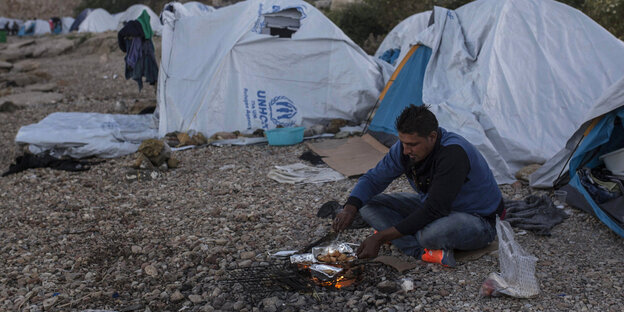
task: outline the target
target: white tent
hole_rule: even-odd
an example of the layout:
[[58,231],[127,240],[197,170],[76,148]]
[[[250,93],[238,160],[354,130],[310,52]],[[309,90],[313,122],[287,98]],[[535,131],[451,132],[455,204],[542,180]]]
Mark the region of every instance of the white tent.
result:
[[209,136],[219,131],[252,131],[259,128],[270,129],[278,126],[311,125],[338,118],[356,121],[362,121],[373,105],[383,85],[382,63],[369,56],[318,10],[304,1],[270,0],[250,0],[219,9],[207,15],[185,17],[180,14],[165,10],[162,14],[164,25],[163,31],[161,68],[159,72],[158,105],[160,115],[159,136],[170,132],[195,130]]
[[[375,57],[380,57],[387,51],[391,49],[399,49],[401,53],[397,59],[400,61],[408,51],[414,42],[415,37],[429,26],[432,11],[427,11],[415,14],[405,19],[392,29],[386,36],[378,48],[375,54]],[[397,61],[392,65],[398,65]]]
[[579,127],[597,99],[612,85],[624,76],[624,44],[603,28],[581,12],[559,2],[548,0],[479,0],[463,6],[454,11],[435,7],[433,24],[416,36],[412,43],[419,43],[432,48],[432,54],[425,72],[423,88],[423,102],[431,105],[442,126],[463,135],[484,154],[499,183],[514,182],[514,172],[528,164],[545,162],[561,150],[572,133]]
[[75,20],[73,17],[63,17],[61,18],[62,24],[62,32],[60,32],[64,34],[69,32],[71,26]]
[[189,11],[191,15],[195,16],[208,14],[214,11],[215,11],[214,7],[195,1],[191,1],[183,4],[184,7]]
[[117,19],[108,12],[102,8],[98,8],[90,12],[86,18],[79,24],[78,32],[103,32],[117,29]]
[[135,20],[142,14],[143,10],[147,11],[150,17],[150,24],[153,31],[155,35],[160,35],[162,31],[162,26],[160,23],[159,17],[148,7],[142,4],[136,4],[129,7],[126,11],[119,15],[117,29],[121,29],[127,21]]
[[38,36],[46,34],[51,33],[50,26],[49,22],[42,20],[39,19],[35,20],[29,20],[24,23],[24,27],[27,32],[34,26],[33,32],[27,34]]

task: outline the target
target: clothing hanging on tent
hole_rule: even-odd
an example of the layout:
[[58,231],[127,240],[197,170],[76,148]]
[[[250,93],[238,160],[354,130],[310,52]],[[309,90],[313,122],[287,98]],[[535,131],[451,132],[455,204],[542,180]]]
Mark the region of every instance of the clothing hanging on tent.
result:
[[149,14],[144,10],[140,17],[136,20],[127,22],[125,26],[118,32],[118,44],[121,50],[127,53],[125,57],[125,75],[126,79],[132,79],[136,81],[140,91],[143,86],[143,77],[145,77],[145,81],[153,85],[157,82],[158,74],[158,66],[156,62],[153,43],[151,39],[153,34],[149,21],[150,19]]

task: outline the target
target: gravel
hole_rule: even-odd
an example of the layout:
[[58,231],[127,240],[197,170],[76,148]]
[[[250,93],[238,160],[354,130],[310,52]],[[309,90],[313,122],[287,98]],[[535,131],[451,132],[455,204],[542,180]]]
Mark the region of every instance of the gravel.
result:
[[[453,269],[425,263],[403,255],[392,246],[384,246],[380,253],[419,263],[416,268],[402,274],[382,265],[369,266],[362,282],[351,288],[334,291],[320,289],[316,294],[278,293],[251,300],[247,293],[233,291],[221,282],[230,270],[274,261],[268,254],[280,250],[297,249],[322,236],[330,228],[330,220],[315,217],[317,209],[328,200],[345,200],[357,180],[349,179],[331,183],[295,185],[281,184],[265,177],[272,166],[295,163],[307,147],[301,145],[277,147],[267,145],[210,147],[173,152],[181,167],[163,173],[153,180],[129,181],[124,177],[133,155],[106,161],[80,173],[40,169],[32,169],[0,179],[0,311],[80,311],[91,309],[118,311],[295,311],[302,310],[395,311],[624,311],[624,241],[595,218],[577,210],[570,209],[571,216],[553,229],[551,237],[536,236],[530,232],[515,237],[525,249],[539,258],[536,273],[541,289],[541,294],[532,300],[506,297],[486,299],[478,296],[479,287],[489,273],[499,271],[497,254],[488,254],[477,260],[461,263]],[[37,122],[52,112],[71,111],[113,113],[121,100],[126,104],[155,103],[155,88],[149,85],[139,94],[135,81],[112,77],[123,77],[123,54],[113,49],[116,34],[110,33],[96,46],[79,46],[68,54],[40,59],[39,71],[46,71],[65,98],[57,103],[27,107],[11,113],[0,113],[0,160],[4,171],[21,151],[13,142],[20,126]],[[518,199],[542,191],[501,185],[505,196]],[[345,241],[358,242],[371,233],[370,229],[348,230],[343,236]],[[387,191],[409,191],[408,182],[401,180],[393,183]],[[400,286],[404,278],[413,281],[414,289],[405,293]]]

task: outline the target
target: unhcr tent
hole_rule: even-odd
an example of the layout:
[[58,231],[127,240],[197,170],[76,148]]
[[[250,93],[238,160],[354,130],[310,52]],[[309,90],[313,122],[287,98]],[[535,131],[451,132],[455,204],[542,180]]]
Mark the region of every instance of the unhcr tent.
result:
[[114,17],[107,11],[101,8],[99,8],[90,12],[83,21],[79,24],[78,28],[78,32],[103,32],[117,29],[117,19]]
[[159,136],[170,132],[196,130],[208,137],[219,131],[249,131],[299,125],[308,126],[339,118],[358,122],[364,120],[383,86],[382,63],[369,56],[318,10],[304,1],[269,0],[252,0],[239,3],[219,9],[207,15],[185,17],[176,12],[163,11],[162,59],[159,73],[158,106],[160,115]]
[[[393,85],[402,90],[386,90],[385,97],[404,92],[418,93],[411,88],[420,88],[419,78],[422,77],[422,102],[430,104],[440,123],[446,129],[463,135],[479,149],[489,163],[499,184],[514,182],[514,172],[529,164],[542,163],[554,156],[564,145],[569,136],[585,121],[584,117],[599,97],[624,75],[624,44],[603,28],[581,12],[556,1],[544,0],[478,0],[465,5],[455,11],[434,7],[432,25],[421,31],[418,26],[412,44],[431,49],[431,56],[420,48],[408,57],[417,59],[398,58],[407,66],[395,73]],[[369,127],[395,135],[393,121],[407,103],[395,102],[392,109],[382,102]],[[415,72],[404,78],[410,80],[396,83],[405,69]],[[407,55],[411,49],[405,50],[402,43],[400,55]],[[384,109],[392,112],[382,115]]]
[[160,23],[159,17],[148,7],[144,5],[140,4],[136,4],[131,6],[127,9],[123,13],[119,15],[117,29],[120,30],[124,26],[126,22],[130,21],[135,20],[141,15],[144,10],[149,14],[150,18],[150,25],[155,35],[160,35],[162,31],[162,26]]

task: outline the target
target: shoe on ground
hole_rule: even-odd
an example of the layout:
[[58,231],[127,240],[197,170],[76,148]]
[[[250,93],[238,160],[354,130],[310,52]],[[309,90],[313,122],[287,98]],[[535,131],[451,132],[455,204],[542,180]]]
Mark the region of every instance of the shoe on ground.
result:
[[437,263],[447,267],[456,267],[456,262],[454,258],[454,253],[452,249],[448,250],[441,250],[443,249],[438,250],[424,249],[424,252],[421,258],[423,261],[431,263]]

